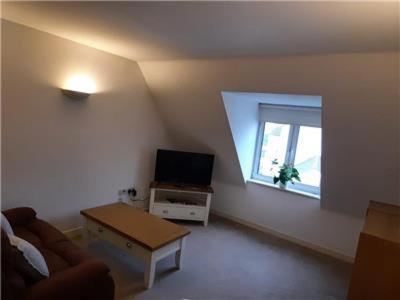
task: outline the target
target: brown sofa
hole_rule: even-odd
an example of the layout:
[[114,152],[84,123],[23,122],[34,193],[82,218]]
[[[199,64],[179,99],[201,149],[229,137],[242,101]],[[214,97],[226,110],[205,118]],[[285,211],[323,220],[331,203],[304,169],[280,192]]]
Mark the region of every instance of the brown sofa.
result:
[[23,276],[16,271],[15,259],[13,258],[12,249],[7,235],[2,230],[1,243],[1,260],[2,284],[1,299],[8,300],[20,299],[39,300],[87,300],[91,299],[102,300],[110,300],[114,298],[114,283],[112,278],[109,274],[109,269],[104,263],[92,259],[88,253],[71,242],[62,233],[45,221],[36,218],[36,213],[32,208],[23,207],[2,211],[11,225],[15,235],[33,244],[42,254],[48,266],[50,274],[48,278],[32,283],[28,282]]

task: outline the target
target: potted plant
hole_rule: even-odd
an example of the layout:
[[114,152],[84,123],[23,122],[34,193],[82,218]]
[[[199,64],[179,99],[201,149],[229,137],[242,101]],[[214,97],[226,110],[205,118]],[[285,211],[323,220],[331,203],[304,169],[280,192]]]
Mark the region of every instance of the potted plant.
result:
[[[301,181],[298,170],[295,168],[290,164],[283,164],[283,165],[279,167],[278,173],[276,177],[275,175],[273,178],[274,185],[275,184],[279,182],[280,189],[281,188],[286,190],[287,182],[291,181],[294,185],[294,180],[301,182]],[[276,159],[272,161],[272,164],[276,166],[278,165],[278,163],[277,159]]]

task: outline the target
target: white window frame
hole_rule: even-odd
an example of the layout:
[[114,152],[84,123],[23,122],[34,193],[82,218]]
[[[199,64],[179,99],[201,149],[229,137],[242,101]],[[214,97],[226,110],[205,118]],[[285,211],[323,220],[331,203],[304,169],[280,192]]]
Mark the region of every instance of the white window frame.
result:
[[[266,176],[258,173],[262,147],[263,138],[264,138],[265,123],[277,123],[272,121],[271,122],[267,120],[259,122],[259,126],[256,144],[255,153],[255,157],[253,165],[252,176],[253,179],[273,184],[273,176]],[[320,128],[319,126],[315,126],[294,124],[289,124],[281,123],[290,126],[290,129],[288,138],[288,142],[284,164],[294,164],[296,153],[299,134],[300,128],[302,126]],[[287,188],[291,190],[296,190],[308,193],[315,195],[320,196],[320,187],[317,187],[309,185],[296,181],[294,185],[290,182],[287,183]],[[301,173],[300,176],[301,179]]]

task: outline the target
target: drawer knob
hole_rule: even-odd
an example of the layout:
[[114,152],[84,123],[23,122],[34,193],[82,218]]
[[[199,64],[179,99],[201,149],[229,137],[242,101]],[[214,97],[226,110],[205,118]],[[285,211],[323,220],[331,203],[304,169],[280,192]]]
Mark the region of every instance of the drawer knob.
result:
[[131,242],[127,242],[126,244],[127,248],[132,248],[132,243]]
[[163,210],[163,213],[168,214],[168,210]]
[[195,212],[190,212],[190,215],[195,215]]
[[98,227],[98,232],[102,233],[104,230],[102,227]]

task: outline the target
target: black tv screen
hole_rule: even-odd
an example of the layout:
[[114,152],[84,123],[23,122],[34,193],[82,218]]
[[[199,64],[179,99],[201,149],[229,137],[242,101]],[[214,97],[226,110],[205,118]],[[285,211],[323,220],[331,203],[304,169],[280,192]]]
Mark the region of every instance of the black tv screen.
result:
[[212,173],[213,167],[214,155],[179,151],[166,150],[158,149],[157,151],[155,175],[155,181],[165,183],[169,183],[183,185],[190,185],[207,186],[211,184]]

